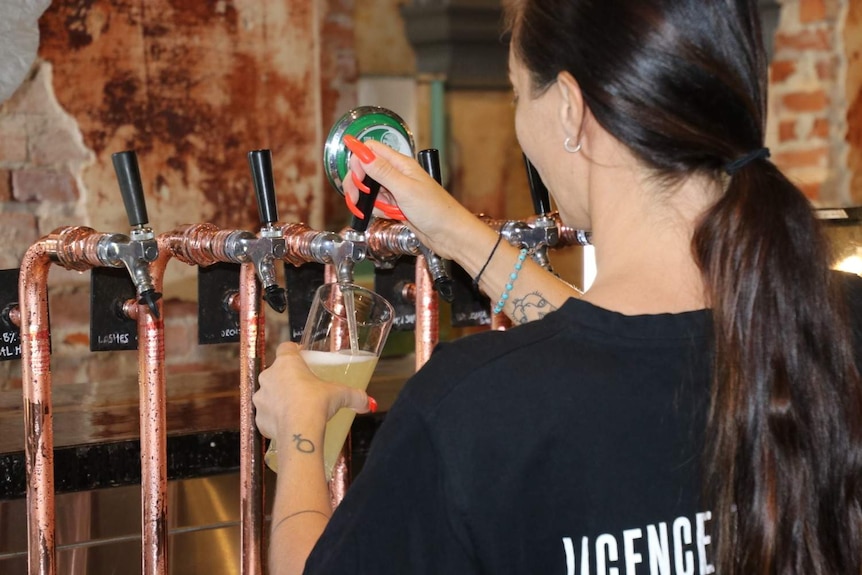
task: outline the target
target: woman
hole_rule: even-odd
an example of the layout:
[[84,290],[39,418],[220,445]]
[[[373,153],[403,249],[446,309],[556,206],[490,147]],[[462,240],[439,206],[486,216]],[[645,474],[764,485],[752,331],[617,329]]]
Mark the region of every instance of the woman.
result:
[[[516,129],[521,147],[541,173],[567,226],[592,229],[598,272],[592,288],[580,298],[526,261],[514,282],[506,282],[519,256],[423,175],[417,165],[381,146],[355,147],[353,170],[380,180],[422,239],[441,255],[459,261],[508,314],[520,298],[537,298],[552,312],[509,331],[484,333],[442,347],[406,386],[376,438],[368,462],[331,520],[319,456],[295,452],[279,476],[271,548],[273,572],[344,573],[648,573],[675,574],[862,573],[860,500],[862,400],[847,317],[859,313],[860,284],[827,271],[828,252],[806,198],[769,162],[764,143],[766,73],[755,0],[519,0],[511,5],[510,74],[516,97]],[[305,368],[294,347],[286,345],[263,375],[256,401],[260,430],[285,445],[297,433],[321,443],[325,417],[343,405],[366,411],[366,395],[319,382]]]

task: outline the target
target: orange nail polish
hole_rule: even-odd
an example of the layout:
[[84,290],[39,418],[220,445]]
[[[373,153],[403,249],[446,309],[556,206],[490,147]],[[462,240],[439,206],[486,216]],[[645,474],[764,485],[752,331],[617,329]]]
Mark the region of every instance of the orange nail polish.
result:
[[362,163],[369,163],[375,160],[376,157],[372,150],[352,135],[345,135],[343,140],[348,149],[359,158]]
[[376,413],[378,409],[378,404],[376,400],[372,397],[368,395],[368,401],[369,411],[372,413]]
[[377,199],[374,204],[376,208],[380,210],[390,219],[406,220],[406,217],[402,211],[397,207],[383,202]]
[[359,179],[358,175],[354,172],[351,171],[351,176],[354,183],[360,191],[366,194],[370,193],[371,191],[369,187],[363,183],[363,181]]
[[352,201],[349,195],[345,193],[344,196],[345,202],[348,208],[352,214],[361,220],[365,219],[364,215]]

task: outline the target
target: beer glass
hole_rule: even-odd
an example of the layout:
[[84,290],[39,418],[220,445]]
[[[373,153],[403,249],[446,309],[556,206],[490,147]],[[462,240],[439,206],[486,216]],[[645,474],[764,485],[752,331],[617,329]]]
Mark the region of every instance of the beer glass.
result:
[[[301,355],[312,372],[321,379],[360,389],[366,389],[383,348],[393,320],[394,311],[390,303],[374,292],[357,285],[342,283],[330,283],[319,286],[314,297],[300,344]],[[341,408],[329,421],[326,426],[324,443],[324,463],[327,482],[331,479],[333,468],[346,439],[355,415],[353,409]],[[277,447],[272,440],[264,460],[270,468],[277,472]]]

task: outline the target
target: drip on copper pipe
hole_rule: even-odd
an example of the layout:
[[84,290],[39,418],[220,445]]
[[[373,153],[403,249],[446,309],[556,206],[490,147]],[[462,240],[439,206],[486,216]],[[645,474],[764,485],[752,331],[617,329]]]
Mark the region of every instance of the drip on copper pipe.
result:
[[22,388],[25,428],[25,451],[27,487],[28,571],[31,575],[52,575],[56,573],[54,468],[50,357],[50,339],[48,309],[47,282],[50,266],[54,261],[70,269],[82,271],[100,263],[95,250],[98,242],[104,236],[87,227],[71,227],[58,229],[29,247],[22,260],[19,281],[19,318],[22,348]]
[[240,392],[240,472],[241,518],[241,573],[260,575],[263,555],[262,549],[264,514],[264,496],[263,477],[264,443],[255,425],[255,411],[252,399],[265,356],[265,327],[261,306],[261,295],[254,264],[242,264],[240,274]]

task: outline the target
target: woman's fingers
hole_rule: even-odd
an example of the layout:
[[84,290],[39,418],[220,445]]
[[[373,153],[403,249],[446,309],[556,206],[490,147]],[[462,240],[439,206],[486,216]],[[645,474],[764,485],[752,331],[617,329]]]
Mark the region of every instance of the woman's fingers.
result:
[[281,428],[300,419],[307,420],[309,415],[319,415],[311,418],[319,421],[321,425],[330,419],[340,408],[348,408],[360,413],[367,413],[377,403],[370,401],[365,391],[321,380],[307,366],[300,353],[300,347],[294,343],[287,342],[280,344],[276,351],[276,358],[270,367],[262,371],[259,377],[260,387],[253,397],[256,410],[256,423],[262,435],[272,438],[277,436]]

